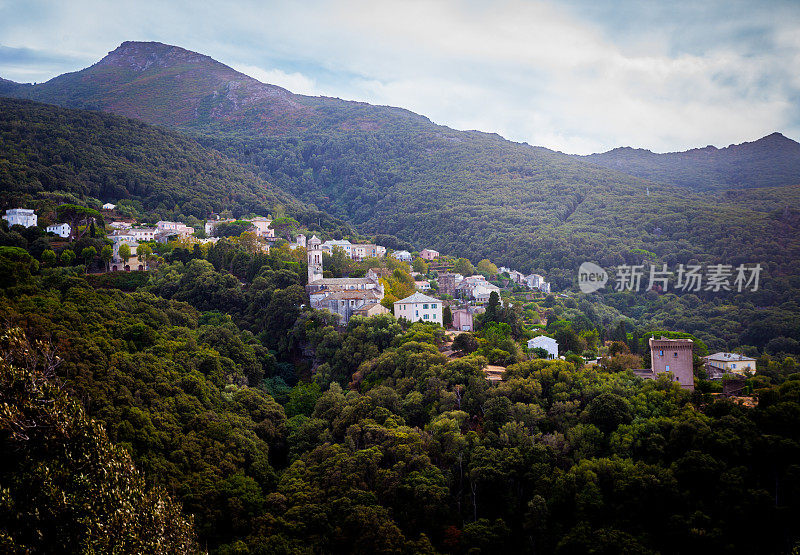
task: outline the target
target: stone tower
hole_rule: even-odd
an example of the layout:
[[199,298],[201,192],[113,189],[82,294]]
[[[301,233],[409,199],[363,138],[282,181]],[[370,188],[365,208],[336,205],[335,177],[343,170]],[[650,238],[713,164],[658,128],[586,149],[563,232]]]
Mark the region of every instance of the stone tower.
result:
[[693,358],[693,341],[689,339],[669,339],[662,337],[660,339],[650,338],[649,343],[651,354],[651,367],[654,375],[668,372],[672,374],[672,379],[678,382],[683,389],[694,391]]
[[321,240],[315,235],[307,241],[308,265],[308,284],[323,278],[323,270],[322,257]]

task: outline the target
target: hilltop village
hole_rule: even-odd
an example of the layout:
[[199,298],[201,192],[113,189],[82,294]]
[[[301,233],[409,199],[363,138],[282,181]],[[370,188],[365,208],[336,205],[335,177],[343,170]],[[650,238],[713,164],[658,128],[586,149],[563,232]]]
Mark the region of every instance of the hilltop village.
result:
[[[724,394],[741,395],[747,392],[743,381],[756,372],[756,359],[739,353],[719,352],[709,356],[703,343],[696,349],[694,340],[669,331],[670,337],[635,338],[633,349],[626,345],[626,333],[619,336],[622,342],[599,341],[597,336],[579,331],[548,307],[575,304],[567,293],[551,293],[551,285],[541,273],[526,274],[482,259],[475,265],[467,258],[454,258],[429,248],[418,251],[395,249],[373,243],[330,238],[325,241],[301,229],[293,218],[254,215],[236,218],[212,214],[205,222],[159,221],[148,224],[120,214],[114,203],[105,203],[99,210],[64,204],[54,212],[63,220],[40,222],[34,209],[9,209],[2,217],[10,230],[16,228],[48,237],[51,248],[42,251],[42,261],[49,265],[84,263],[87,274],[147,272],[155,269],[180,250],[201,253],[224,239],[253,254],[284,250],[305,257],[307,268],[306,294],[312,309],[330,312],[337,327],[345,330],[352,318],[392,315],[399,320],[437,325],[446,330],[447,341],[442,350],[453,358],[480,348],[490,364],[483,369],[488,381],[502,381],[506,366],[518,360],[534,358],[569,360],[577,364],[627,368],[642,379],[656,379],[663,373],[686,389],[694,390],[694,375],[699,371],[704,378],[724,386]],[[76,252],[69,247],[89,238],[98,246],[87,246]]]

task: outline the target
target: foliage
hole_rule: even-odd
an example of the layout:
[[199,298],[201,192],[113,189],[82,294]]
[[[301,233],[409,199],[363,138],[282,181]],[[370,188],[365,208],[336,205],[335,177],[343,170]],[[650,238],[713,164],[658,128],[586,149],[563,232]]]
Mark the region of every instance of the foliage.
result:
[[146,488],[144,478],[134,465],[128,452],[108,441],[104,427],[86,416],[79,404],[68,396],[53,375],[59,360],[50,344],[40,341],[31,344],[19,328],[5,328],[0,338],[2,356],[0,360],[0,448],[4,455],[0,460],[0,545],[4,552],[145,552],[153,553],[201,552],[195,539],[191,521],[182,515],[180,506],[161,488]]

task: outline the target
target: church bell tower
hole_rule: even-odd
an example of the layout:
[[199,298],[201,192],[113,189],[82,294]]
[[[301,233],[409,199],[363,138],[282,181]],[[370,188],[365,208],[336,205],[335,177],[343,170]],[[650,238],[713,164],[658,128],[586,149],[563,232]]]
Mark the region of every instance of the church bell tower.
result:
[[308,284],[323,278],[322,252],[321,245],[321,240],[315,235],[307,241],[308,265]]

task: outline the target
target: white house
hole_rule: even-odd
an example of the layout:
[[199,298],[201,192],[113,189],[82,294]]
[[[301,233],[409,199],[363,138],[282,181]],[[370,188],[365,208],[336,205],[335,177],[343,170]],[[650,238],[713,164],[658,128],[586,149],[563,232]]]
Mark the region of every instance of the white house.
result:
[[322,250],[326,251],[330,254],[333,250],[333,247],[337,246],[343,249],[346,255],[350,258],[352,258],[352,243],[348,240],[328,240],[321,244],[320,247]]
[[193,227],[187,225],[182,222],[160,221],[156,225],[156,236],[160,242],[166,242],[169,237],[177,236],[181,238],[185,238],[193,235],[195,231]]
[[252,223],[256,230],[256,234],[258,237],[271,238],[275,238],[275,231],[270,226],[273,220],[262,216],[259,216],[248,221]]
[[394,315],[398,318],[404,318],[412,322],[420,321],[436,323],[443,326],[443,308],[442,301],[417,292],[410,296],[395,302],[393,306],[394,310]]
[[425,280],[421,280],[419,281],[415,281],[415,289],[416,289],[420,291],[428,291],[431,289],[430,282]]
[[477,285],[471,289],[471,296],[476,302],[481,303],[488,303],[492,292],[497,292],[499,296],[500,288],[492,284],[488,283],[482,283]]
[[138,244],[139,244],[135,236],[131,234],[120,234],[118,235],[113,235],[109,237],[112,242],[112,261],[117,264],[123,261],[119,254],[120,245],[124,243],[129,246],[131,256],[135,256],[137,251]]
[[102,209],[105,210],[114,210],[116,207],[116,205],[112,203],[106,203],[102,205]]
[[743,375],[747,372],[755,373],[756,369],[756,359],[736,353],[724,352],[719,352],[708,356],[703,357],[706,371],[711,379],[718,379],[722,377],[726,374],[736,374]]
[[412,262],[412,257],[410,252],[405,250],[400,250],[392,253],[392,256],[398,260],[406,262]]
[[62,223],[60,224],[47,226],[46,230],[48,233],[52,233],[59,236],[63,238],[69,237],[71,230],[71,226],[67,223]]
[[214,219],[212,220],[207,220],[204,226],[204,230],[207,236],[212,236],[214,233],[217,226],[221,224],[228,223],[236,221],[232,219]]
[[129,234],[134,236],[137,241],[151,241],[155,240],[155,236],[157,232],[157,228],[137,227],[132,227],[128,232]]
[[539,348],[545,349],[547,351],[549,359],[553,359],[558,358],[558,342],[553,338],[542,335],[530,339],[527,343],[528,350]]
[[6,214],[2,217],[7,221],[9,227],[16,225],[21,225],[27,228],[37,226],[38,218],[33,209],[26,209],[19,208],[13,209],[6,210]]

